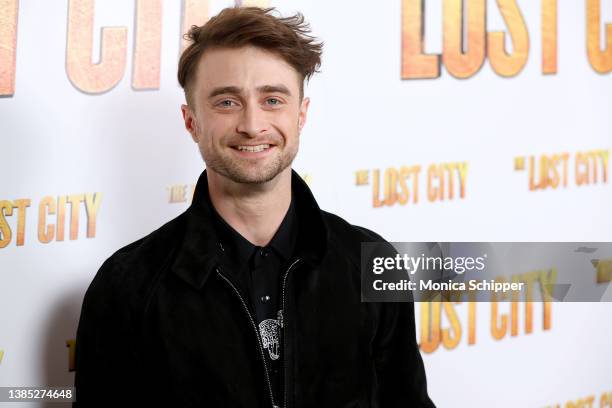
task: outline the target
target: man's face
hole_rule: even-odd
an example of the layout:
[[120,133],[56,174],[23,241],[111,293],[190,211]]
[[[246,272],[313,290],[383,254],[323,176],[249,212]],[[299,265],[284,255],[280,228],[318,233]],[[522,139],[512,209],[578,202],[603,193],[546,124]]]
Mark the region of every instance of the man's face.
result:
[[205,51],[197,67],[195,80],[192,85],[192,106],[181,106],[186,126],[199,148],[208,169],[220,174],[237,183],[264,183],[273,179],[281,172],[289,167],[298,151],[300,131],[305,122],[309,101],[307,97],[300,101],[300,74],[279,56],[263,49],[252,46],[238,48],[213,48]]

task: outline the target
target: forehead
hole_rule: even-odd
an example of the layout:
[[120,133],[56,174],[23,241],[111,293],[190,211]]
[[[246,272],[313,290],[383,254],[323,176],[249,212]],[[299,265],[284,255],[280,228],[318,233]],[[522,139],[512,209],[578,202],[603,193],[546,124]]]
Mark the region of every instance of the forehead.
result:
[[238,48],[229,48],[215,47],[204,51],[196,70],[196,80],[194,84],[194,91],[210,89],[221,86],[236,86],[246,90],[272,84],[282,84],[291,90],[293,94],[297,95],[301,79],[299,73],[279,55],[261,48],[253,46],[246,46]]

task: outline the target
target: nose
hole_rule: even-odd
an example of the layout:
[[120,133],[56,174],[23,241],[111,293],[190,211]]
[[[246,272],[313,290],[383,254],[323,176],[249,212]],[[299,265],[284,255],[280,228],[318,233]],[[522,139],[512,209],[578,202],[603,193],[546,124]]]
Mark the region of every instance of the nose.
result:
[[254,138],[262,134],[267,132],[269,125],[266,119],[266,113],[259,108],[256,104],[249,104],[243,109],[235,130],[239,133],[251,138]]

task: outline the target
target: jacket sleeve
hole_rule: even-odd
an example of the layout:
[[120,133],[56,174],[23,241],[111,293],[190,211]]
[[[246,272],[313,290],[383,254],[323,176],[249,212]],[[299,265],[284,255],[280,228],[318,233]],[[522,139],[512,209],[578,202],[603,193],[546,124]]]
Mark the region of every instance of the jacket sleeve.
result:
[[[376,369],[379,407],[384,408],[400,407],[405,408],[436,408],[428,395],[425,370],[416,338],[414,301],[402,302],[377,302],[379,313],[377,332],[373,342],[373,355]],[[359,227],[368,237],[369,242],[377,242],[385,244],[377,249],[383,255],[393,257],[398,252],[384,238],[370,230]],[[399,273],[395,280],[402,278],[403,273]]]
[[436,408],[427,393],[426,376],[422,359],[416,340],[414,309],[414,302],[390,302],[388,303],[380,303],[381,314],[373,352],[375,361],[378,385],[379,407],[384,408],[396,407],[411,408]]
[[121,273],[111,257],[102,266],[87,290],[83,302],[76,337],[75,362],[75,402],[72,407],[109,406],[117,405],[124,401],[130,386],[127,372],[125,368],[130,366],[126,334],[123,328],[125,319],[122,315],[118,301],[119,295],[116,290],[116,281]]

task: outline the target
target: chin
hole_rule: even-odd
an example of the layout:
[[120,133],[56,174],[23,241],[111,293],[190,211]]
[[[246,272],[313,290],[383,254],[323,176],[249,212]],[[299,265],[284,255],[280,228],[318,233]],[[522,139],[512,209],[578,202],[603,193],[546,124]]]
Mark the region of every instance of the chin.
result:
[[238,170],[234,168],[234,169],[228,171],[226,175],[228,178],[235,182],[245,184],[262,184],[272,180],[279,175],[282,171],[278,171],[275,169],[250,169]]

